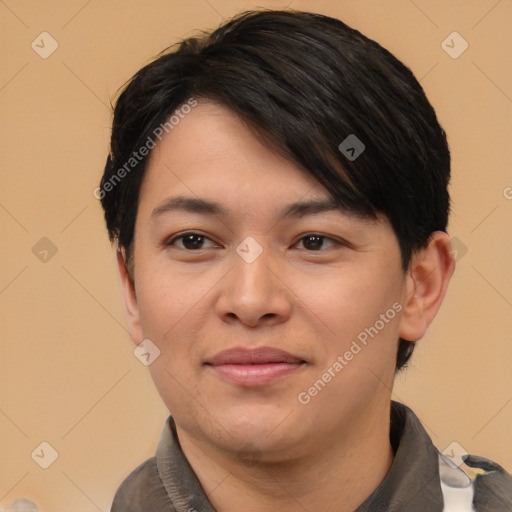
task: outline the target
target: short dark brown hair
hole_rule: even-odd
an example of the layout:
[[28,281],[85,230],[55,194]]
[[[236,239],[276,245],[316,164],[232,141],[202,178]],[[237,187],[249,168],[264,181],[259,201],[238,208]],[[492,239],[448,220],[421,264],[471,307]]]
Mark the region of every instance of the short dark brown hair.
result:
[[[448,188],[450,176],[450,154],[445,134],[421,86],[410,70],[383,47],[337,19],[314,13],[295,11],[260,10],[241,13],[211,32],[185,39],[166,50],[155,60],[136,73],[119,96],[114,111],[111,147],[99,189],[110,239],[126,249],[130,258],[140,188],[149,156],[138,159],[119,179],[120,171],[139,149],[155,138],[155,130],[166,123],[175,110],[192,98],[219,101],[240,116],[257,133],[290,159],[309,172],[328,189],[336,202],[348,211],[366,218],[375,218],[382,212],[392,225],[400,247],[403,271],[407,271],[413,252],[426,247],[433,231],[446,231],[450,207]],[[407,363],[414,349],[414,342],[400,339],[396,367],[397,371]],[[355,136],[365,150],[353,159],[339,147],[350,136]]]

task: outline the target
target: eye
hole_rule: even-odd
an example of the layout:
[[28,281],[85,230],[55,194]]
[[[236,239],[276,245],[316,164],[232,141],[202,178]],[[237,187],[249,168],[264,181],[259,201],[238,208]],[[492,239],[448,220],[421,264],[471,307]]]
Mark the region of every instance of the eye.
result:
[[[166,247],[174,246],[187,251],[196,251],[213,247],[219,247],[208,236],[195,232],[188,232],[175,236],[174,236],[165,242]],[[343,243],[327,236],[313,233],[314,234],[308,234],[300,238],[296,245],[300,245],[301,242],[304,248],[309,252],[315,251],[318,252],[334,246],[340,246],[344,245]],[[205,241],[209,241],[211,245],[205,247]],[[326,247],[326,242],[328,243]]]
[[[205,249],[204,244],[205,240],[208,240],[213,243],[213,241],[204,235],[194,232],[188,232],[174,237],[165,242],[165,246],[176,246],[181,249],[188,250],[198,250]],[[176,245],[175,242],[181,239],[181,244]]]
[[298,243],[303,242],[303,246],[309,251],[319,251],[326,248],[324,246],[324,241],[327,241],[336,246],[337,245],[344,245],[338,241],[324,235],[316,234],[307,234],[300,239]]

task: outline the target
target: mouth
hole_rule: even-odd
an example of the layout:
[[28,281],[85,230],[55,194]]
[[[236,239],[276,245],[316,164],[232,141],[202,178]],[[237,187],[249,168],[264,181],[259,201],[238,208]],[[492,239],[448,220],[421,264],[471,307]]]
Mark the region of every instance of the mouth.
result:
[[224,380],[243,387],[254,387],[266,385],[297,371],[306,365],[307,361],[279,349],[268,347],[252,349],[237,347],[219,353],[203,364]]

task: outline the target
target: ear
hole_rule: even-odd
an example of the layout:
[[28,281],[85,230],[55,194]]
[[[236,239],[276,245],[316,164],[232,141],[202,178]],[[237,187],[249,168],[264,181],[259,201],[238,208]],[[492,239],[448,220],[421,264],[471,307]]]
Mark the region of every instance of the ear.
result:
[[413,255],[406,279],[406,288],[403,313],[400,322],[399,336],[405,340],[416,341],[423,337],[442,304],[449,282],[455,268],[455,263],[449,235],[441,231],[435,231],[431,236],[427,247],[417,252]]
[[133,342],[137,345],[139,345],[143,339],[142,330],[140,322],[140,315],[135,288],[134,282],[127,267],[126,256],[126,251],[124,247],[117,250],[117,259],[122,291],[124,299],[125,311],[130,336]]

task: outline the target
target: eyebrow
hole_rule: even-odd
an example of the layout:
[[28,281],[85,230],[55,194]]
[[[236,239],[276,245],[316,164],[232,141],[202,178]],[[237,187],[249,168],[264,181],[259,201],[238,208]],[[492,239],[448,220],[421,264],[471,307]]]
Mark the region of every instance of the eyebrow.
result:
[[[176,196],[167,199],[153,210],[151,217],[156,218],[166,213],[176,211],[182,211],[204,215],[225,217],[229,216],[229,210],[219,203],[199,198],[180,196]],[[333,211],[344,214],[348,213],[347,209],[336,203],[332,198],[315,200],[303,201],[293,203],[286,206],[281,210],[280,218],[300,217]]]

